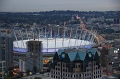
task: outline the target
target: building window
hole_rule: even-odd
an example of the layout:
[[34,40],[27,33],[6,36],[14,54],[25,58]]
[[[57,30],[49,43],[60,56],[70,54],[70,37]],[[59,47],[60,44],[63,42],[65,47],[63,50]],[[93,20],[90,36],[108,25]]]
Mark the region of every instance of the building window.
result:
[[78,74],[76,74],[76,77],[78,77]]
[[60,74],[60,72],[57,73]]
[[60,77],[57,78],[60,79]]
[[79,74],[79,77],[81,77],[81,74]]
[[63,75],[64,77],[64,72]]
[[68,76],[69,78],[69,73]]
[[58,65],[59,66],[60,66],[59,62]]
[[2,68],[0,68],[0,72],[2,72]]
[[51,74],[53,74],[53,71],[51,71]]
[[0,63],[0,67],[2,67],[2,63]]

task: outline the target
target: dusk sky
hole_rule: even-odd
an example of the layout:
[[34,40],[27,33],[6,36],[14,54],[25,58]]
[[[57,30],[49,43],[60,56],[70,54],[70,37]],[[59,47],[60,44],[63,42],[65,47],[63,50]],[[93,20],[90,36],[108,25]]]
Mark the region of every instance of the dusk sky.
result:
[[45,11],[60,10],[67,10],[82,11],[120,11],[120,0],[0,0],[0,12],[34,12]]

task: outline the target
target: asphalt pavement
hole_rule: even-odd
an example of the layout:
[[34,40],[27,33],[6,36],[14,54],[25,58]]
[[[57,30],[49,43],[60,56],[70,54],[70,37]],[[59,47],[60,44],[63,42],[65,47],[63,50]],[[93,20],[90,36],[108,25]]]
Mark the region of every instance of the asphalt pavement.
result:
[[51,74],[45,73],[43,74],[39,74],[28,76],[20,78],[18,79],[34,79],[36,77],[41,77],[43,79],[53,79],[55,78],[51,78],[50,75]]

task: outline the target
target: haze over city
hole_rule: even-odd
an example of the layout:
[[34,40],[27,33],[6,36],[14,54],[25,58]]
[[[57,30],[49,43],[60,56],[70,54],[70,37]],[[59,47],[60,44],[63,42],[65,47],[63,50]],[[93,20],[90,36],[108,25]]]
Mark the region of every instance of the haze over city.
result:
[[119,6],[120,1],[118,0],[73,0],[75,1],[71,0],[0,0],[0,12],[34,12],[45,11],[60,10],[67,10],[82,11],[119,11],[120,9],[120,4]]

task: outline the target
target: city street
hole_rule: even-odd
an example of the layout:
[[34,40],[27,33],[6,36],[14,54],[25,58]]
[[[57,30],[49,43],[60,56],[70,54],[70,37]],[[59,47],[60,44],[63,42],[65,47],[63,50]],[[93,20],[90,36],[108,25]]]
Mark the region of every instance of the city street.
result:
[[43,73],[45,74],[40,74],[28,76],[20,78],[18,79],[34,79],[36,77],[41,77],[43,79],[53,79],[55,78],[51,78],[49,74],[48,76],[48,73]]

